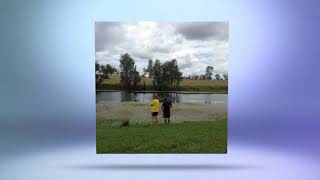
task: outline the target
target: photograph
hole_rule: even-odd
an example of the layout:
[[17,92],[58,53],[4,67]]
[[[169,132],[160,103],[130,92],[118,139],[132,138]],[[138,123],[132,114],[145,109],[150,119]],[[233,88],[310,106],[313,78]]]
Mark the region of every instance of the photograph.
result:
[[176,153],[221,154],[227,154],[228,120],[228,75],[229,53],[229,23],[222,21],[159,22],[153,21],[119,22],[97,21],[95,25],[95,77],[96,99],[96,154],[172,154]]
[[107,1],[50,1],[36,0],[25,1],[1,0],[0,5],[0,45],[1,102],[0,115],[0,180],[73,180],[101,179],[122,180],[169,180],[179,178],[186,180],[216,180],[320,180],[320,74],[316,69],[320,63],[320,1],[234,1],[184,0],[136,1],[129,0]]

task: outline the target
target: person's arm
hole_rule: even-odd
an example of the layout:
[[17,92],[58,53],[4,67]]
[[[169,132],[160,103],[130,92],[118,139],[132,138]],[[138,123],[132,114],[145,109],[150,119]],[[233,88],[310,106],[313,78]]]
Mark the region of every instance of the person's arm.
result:
[[150,105],[151,106],[155,105],[154,104],[154,101],[152,101]]

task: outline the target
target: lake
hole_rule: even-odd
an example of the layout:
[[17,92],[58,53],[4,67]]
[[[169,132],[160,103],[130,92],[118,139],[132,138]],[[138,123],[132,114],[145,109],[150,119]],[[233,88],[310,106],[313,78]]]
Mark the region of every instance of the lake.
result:
[[175,93],[159,92],[155,93],[147,92],[149,93],[137,92],[133,92],[129,93],[124,91],[120,91],[118,92],[96,92],[96,102],[105,101],[109,101],[124,102],[128,101],[145,102],[151,102],[152,98],[154,94],[157,94],[160,101],[162,101],[165,97],[171,99],[172,103],[179,103],[194,102],[198,103],[215,104],[223,104],[227,105],[227,99],[228,95],[226,94],[193,94],[174,92]]

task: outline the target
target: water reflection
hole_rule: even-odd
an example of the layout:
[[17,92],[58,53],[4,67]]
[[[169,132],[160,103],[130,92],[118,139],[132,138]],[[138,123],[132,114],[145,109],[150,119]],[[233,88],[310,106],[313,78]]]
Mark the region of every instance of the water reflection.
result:
[[173,103],[197,102],[199,102],[209,104],[215,103],[213,104],[222,103],[227,104],[227,94],[193,94],[171,93],[141,93],[137,93],[131,92],[133,93],[123,92],[97,92],[96,95],[96,100],[97,102],[102,101],[113,101],[122,102],[127,101],[146,102],[150,102],[152,99],[153,95],[157,95],[160,101],[162,101],[165,97],[170,99]]

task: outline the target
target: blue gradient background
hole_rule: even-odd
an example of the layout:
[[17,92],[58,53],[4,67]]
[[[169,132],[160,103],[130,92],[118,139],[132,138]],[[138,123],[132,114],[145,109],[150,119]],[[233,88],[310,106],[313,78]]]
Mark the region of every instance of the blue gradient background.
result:
[[[320,126],[319,95],[320,90],[318,68],[320,64],[319,39],[319,3],[315,1],[278,1],[274,0],[254,1],[172,1],[168,0],[154,1],[45,1],[41,0],[29,1],[17,1],[1,0],[0,5],[1,26],[0,31],[0,74],[0,138],[1,142],[0,155],[0,179],[68,179],[72,178],[85,179],[93,178],[140,179],[196,178],[205,179],[217,178],[222,179],[319,179]],[[135,20],[174,21],[229,21],[230,33],[229,102],[229,134],[227,155],[95,155],[95,142],[94,25],[94,21],[133,21]]]

